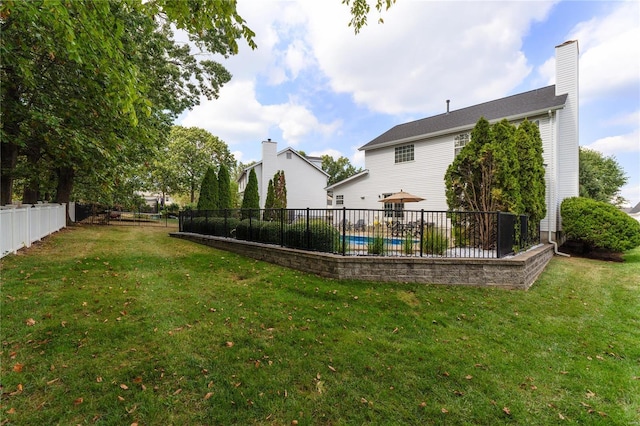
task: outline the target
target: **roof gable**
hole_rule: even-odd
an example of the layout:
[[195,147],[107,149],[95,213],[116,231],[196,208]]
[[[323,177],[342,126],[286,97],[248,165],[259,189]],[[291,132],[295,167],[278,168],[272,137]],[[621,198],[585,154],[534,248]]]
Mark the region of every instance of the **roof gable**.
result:
[[[288,147],[276,153],[276,157],[279,157],[287,152],[291,152],[294,155],[298,157],[310,166],[315,170],[323,174],[328,177],[330,175],[308,159],[298,153],[297,151],[290,147]],[[240,175],[237,180],[237,182],[241,182],[245,175],[249,173],[251,169],[255,168],[264,162],[261,160],[245,168]]]
[[567,94],[556,96],[554,84],[546,87],[522,93],[434,116],[398,125],[385,132],[360,148],[360,150],[367,150],[389,145],[394,142],[439,133],[444,133],[449,130],[467,127],[473,127],[481,116],[490,121],[536,113],[562,108],[566,102]]

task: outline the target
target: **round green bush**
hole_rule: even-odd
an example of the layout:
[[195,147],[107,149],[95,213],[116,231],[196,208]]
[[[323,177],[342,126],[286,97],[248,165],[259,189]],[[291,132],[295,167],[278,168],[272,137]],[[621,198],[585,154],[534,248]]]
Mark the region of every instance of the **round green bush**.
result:
[[564,200],[561,205],[562,225],[568,239],[581,241],[589,247],[610,250],[616,252],[622,252],[640,246],[640,223],[617,208],[610,204],[583,197],[572,197]]

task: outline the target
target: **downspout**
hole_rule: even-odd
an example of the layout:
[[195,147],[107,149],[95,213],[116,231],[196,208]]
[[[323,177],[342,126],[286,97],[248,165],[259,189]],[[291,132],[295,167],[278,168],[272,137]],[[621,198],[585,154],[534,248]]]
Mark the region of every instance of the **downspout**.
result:
[[[558,251],[558,246],[557,242],[552,240],[552,236],[550,224],[550,216],[548,211],[547,218],[548,216],[548,222],[547,226],[548,230],[548,242],[554,245],[554,254],[567,257],[571,257],[569,254],[563,253]],[[551,147],[555,148],[554,144],[555,124],[553,117],[553,113],[549,109],[548,114],[550,120],[551,128]],[[550,181],[549,190],[549,202],[548,206],[551,207],[551,183]]]

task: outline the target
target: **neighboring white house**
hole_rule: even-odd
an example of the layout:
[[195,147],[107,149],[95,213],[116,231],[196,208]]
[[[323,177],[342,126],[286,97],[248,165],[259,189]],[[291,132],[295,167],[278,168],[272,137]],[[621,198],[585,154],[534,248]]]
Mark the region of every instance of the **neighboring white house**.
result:
[[448,100],[446,113],[396,126],[359,148],[365,153],[365,171],[325,188],[333,197],[333,208],[381,209],[380,199],[388,195],[402,190],[424,198],[422,202],[407,204],[405,209],[416,210],[446,211],[448,207],[446,201],[444,179],[447,168],[470,138],[470,133],[479,118],[484,117],[492,123],[505,119],[516,124],[526,119],[538,124],[542,138],[546,168],[548,217],[542,220],[541,229],[545,232],[549,229],[554,233],[560,229],[559,206],[564,198],[578,195],[578,41],[570,41],[556,47],[556,84],[477,105],[449,112]]
[[307,158],[301,155],[295,150],[289,147],[277,153],[277,144],[270,139],[262,142],[262,160],[245,169],[237,180],[239,193],[243,193],[246,187],[251,169],[255,170],[258,182],[258,189],[260,200],[260,208],[264,208],[267,194],[268,184],[278,170],[283,170],[285,175],[287,194],[287,208],[305,208],[322,209],[326,208],[326,187],[329,175],[321,169],[321,159],[314,157]]

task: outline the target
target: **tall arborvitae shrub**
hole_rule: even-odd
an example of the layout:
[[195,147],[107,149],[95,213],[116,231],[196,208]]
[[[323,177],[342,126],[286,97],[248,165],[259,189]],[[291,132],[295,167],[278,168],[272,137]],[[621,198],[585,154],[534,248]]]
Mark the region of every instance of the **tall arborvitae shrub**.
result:
[[[526,120],[517,128],[504,119],[492,126],[482,117],[471,132],[471,140],[461,151],[447,170],[445,179],[447,202],[450,210],[484,212],[504,211],[519,214],[527,214],[536,232],[540,220],[546,214],[544,188],[544,170],[542,160],[542,143],[537,126]],[[490,247],[496,242],[492,215],[480,214],[471,217],[460,215],[451,217],[468,235],[472,235],[486,248]]]
[[208,167],[201,185],[199,198],[197,206],[197,210],[214,210],[218,209],[218,184],[215,171],[212,167]]
[[287,195],[285,174],[283,170],[281,170],[275,173],[273,180],[274,194],[274,208],[287,208]]
[[[455,211],[465,211],[488,212],[495,211],[498,204],[492,194],[496,178],[495,174],[494,151],[492,146],[493,138],[490,123],[482,117],[471,132],[471,139],[456,157],[453,163],[449,166],[445,175],[446,195],[449,209]],[[458,229],[463,229],[485,248],[491,247],[494,242],[492,216],[488,214],[472,215],[455,215],[451,217]]]
[[540,221],[546,216],[546,197],[545,174],[542,141],[538,126],[530,121],[526,120],[521,123],[516,132],[515,137],[517,151],[520,167],[518,174],[521,198],[523,208],[522,213],[529,216],[530,231],[530,235],[538,234]]
[[492,137],[493,135],[492,148],[494,153],[495,173],[495,182],[491,189],[492,195],[496,200],[498,211],[505,211],[520,214],[522,211],[522,206],[519,176],[520,167],[515,138],[516,128],[505,119],[492,125]]
[[229,172],[227,167],[223,164],[219,167],[218,176],[218,197],[219,209],[229,209],[233,208],[231,186]]
[[268,183],[267,195],[266,197],[263,216],[263,220],[267,221],[274,220],[275,216],[272,209],[274,208],[275,200],[275,195],[273,181],[271,178]]
[[255,169],[251,169],[247,185],[245,189],[241,209],[242,207],[242,219],[246,219],[249,218],[249,213],[248,209],[253,209],[251,216],[257,218],[259,217],[259,207],[260,209],[257,175],[256,177]]

